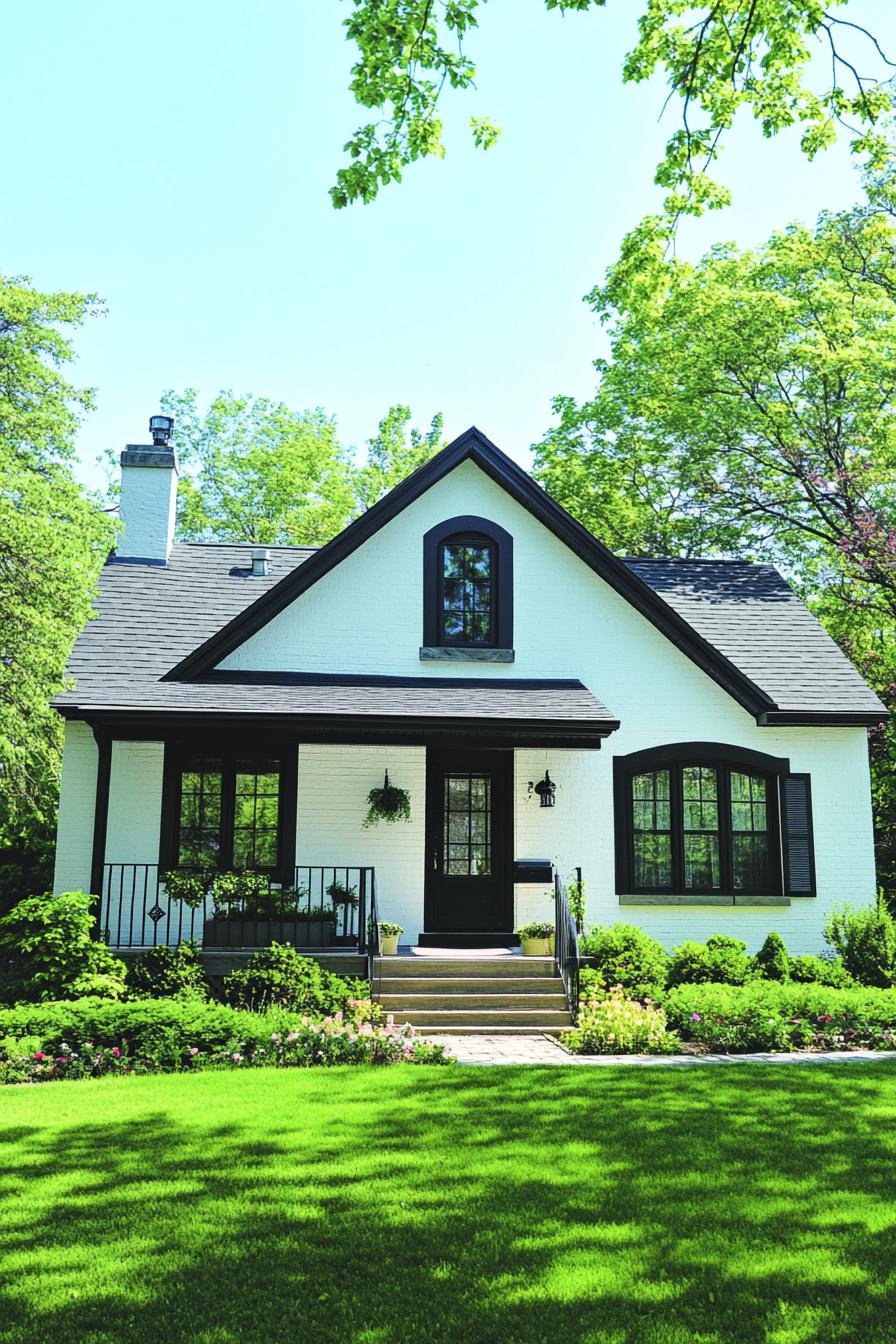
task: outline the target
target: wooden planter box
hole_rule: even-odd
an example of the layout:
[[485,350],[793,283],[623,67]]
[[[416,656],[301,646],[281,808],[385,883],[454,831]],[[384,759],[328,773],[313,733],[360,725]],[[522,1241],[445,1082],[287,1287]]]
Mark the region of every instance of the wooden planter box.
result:
[[266,920],[229,920],[215,919],[205,920],[203,928],[203,944],[204,948],[221,947],[269,946],[272,942],[289,943],[296,947],[316,948],[333,946],[335,942],[335,924],[332,920],[310,921],[301,921],[285,918]]

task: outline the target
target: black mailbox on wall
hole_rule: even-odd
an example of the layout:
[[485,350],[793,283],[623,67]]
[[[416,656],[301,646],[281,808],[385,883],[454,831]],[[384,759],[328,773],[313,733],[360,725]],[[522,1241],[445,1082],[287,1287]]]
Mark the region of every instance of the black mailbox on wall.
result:
[[554,871],[552,861],[545,859],[538,860],[516,860],[514,864],[514,883],[549,884],[553,882]]

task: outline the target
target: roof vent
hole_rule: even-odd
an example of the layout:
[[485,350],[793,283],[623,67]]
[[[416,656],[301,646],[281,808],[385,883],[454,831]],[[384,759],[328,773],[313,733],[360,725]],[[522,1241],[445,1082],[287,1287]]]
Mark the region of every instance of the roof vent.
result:
[[251,571],[253,576],[267,576],[269,573],[270,551],[266,548],[253,548],[251,552]]

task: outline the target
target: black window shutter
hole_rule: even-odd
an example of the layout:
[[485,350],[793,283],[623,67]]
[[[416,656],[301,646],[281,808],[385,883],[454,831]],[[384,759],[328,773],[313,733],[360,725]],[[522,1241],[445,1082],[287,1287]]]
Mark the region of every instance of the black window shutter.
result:
[[784,876],[784,891],[787,896],[815,896],[815,873],[810,778],[808,774],[784,775],[781,780],[781,808]]

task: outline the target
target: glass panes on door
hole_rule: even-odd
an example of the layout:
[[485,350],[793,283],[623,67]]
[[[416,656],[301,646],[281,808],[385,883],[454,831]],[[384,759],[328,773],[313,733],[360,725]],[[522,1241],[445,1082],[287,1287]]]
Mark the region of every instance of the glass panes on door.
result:
[[733,884],[735,891],[759,893],[766,891],[770,884],[770,850],[768,826],[768,784],[765,778],[731,771],[731,807]]
[[248,761],[238,759],[235,770],[235,794],[233,840],[233,863],[235,868],[263,869],[276,866],[278,853],[279,775],[279,762],[275,760]]
[[446,643],[489,644],[493,637],[493,548],[487,543],[460,542],[445,544],[442,551],[442,596],[441,629],[442,638]]
[[633,780],[634,879],[637,888],[667,888],[671,885],[672,861],[669,770],[661,770],[635,776]]
[[222,836],[222,761],[199,757],[186,763],[181,776],[178,858],[178,863],[187,866],[204,866],[217,864],[220,851]]
[[721,887],[718,793],[718,779],[716,769],[702,766],[693,766],[682,769],[683,848],[685,888],[689,890],[715,890]]
[[447,876],[482,876],[491,874],[491,780],[489,776],[461,774],[445,775],[444,786],[444,830],[443,837],[444,871]]

